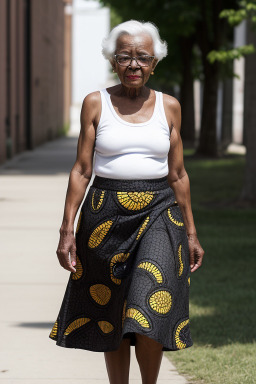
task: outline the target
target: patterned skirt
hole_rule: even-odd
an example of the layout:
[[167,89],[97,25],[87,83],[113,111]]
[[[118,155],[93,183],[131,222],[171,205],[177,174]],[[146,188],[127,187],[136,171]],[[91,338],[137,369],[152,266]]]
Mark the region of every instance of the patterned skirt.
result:
[[107,178],[96,175],[82,204],[76,230],[77,263],[75,273],[71,272],[59,312],[49,336],[58,346],[102,352],[117,350],[123,338],[130,338],[131,346],[136,344],[136,333],[148,336],[163,345],[162,351],[180,350],[192,346],[189,324],[189,300],[190,272],[188,240],[182,214],[174,194],[167,181],[167,176],[155,179],[132,179],[128,180]]

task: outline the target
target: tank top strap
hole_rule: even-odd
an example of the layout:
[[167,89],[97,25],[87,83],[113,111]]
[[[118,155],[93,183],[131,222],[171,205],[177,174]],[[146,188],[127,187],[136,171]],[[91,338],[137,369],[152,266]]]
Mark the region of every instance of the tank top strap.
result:
[[170,136],[170,130],[169,125],[167,120],[165,111],[164,109],[163,94],[162,92],[158,92],[159,96],[159,107],[158,109],[159,113],[159,117],[161,118],[163,124],[166,128],[168,131]]
[[100,90],[101,100],[101,113],[99,123],[97,129],[98,132],[98,129],[102,124],[105,118],[107,106],[106,103],[106,98],[104,94],[104,90]]
[[155,94],[156,98],[155,103],[155,111],[157,115],[158,109],[159,111],[160,101],[160,97],[159,93],[161,93],[155,90]]
[[105,107],[107,107],[108,106],[110,110],[110,104],[111,100],[110,99],[110,95],[107,91],[106,88],[102,89],[101,91],[104,101]]
[[114,110],[114,108],[111,101],[111,97],[108,91],[107,92],[106,88],[105,88],[101,90],[104,102],[105,112],[105,118],[109,119],[108,120],[108,121],[112,120],[115,121],[116,119],[116,114]]

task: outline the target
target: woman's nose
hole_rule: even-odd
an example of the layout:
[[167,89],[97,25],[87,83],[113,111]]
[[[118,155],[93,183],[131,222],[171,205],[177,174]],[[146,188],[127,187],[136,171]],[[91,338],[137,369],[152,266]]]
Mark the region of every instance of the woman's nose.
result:
[[134,59],[136,58],[132,58],[130,65],[133,69],[134,68],[138,67],[138,64],[136,60]]

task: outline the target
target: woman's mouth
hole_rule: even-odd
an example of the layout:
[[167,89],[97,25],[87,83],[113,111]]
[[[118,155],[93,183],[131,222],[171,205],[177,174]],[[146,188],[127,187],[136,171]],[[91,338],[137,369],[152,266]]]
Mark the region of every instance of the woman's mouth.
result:
[[129,75],[126,77],[132,80],[135,80],[140,78],[140,76],[136,75]]

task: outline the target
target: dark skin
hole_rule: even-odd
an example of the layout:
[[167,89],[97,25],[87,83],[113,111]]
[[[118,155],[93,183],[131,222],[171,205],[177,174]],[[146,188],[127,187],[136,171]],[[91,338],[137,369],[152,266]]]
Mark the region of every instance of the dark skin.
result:
[[[101,103],[100,92],[93,92],[86,96],[83,102],[81,113],[81,128],[78,141],[76,161],[70,173],[62,224],[60,230],[60,239],[56,253],[61,266],[71,272],[75,272],[76,256],[76,248],[74,232],[74,221],[78,210],[83,200],[88,185],[92,176],[92,169],[96,132],[101,113]],[[195,272],[202,264],[204,252],[198,240],[191,207],[190,186],[189,178],[184,167],[183,156],[183,146],[180,134],[181,120],[181,108],[177,99],[164,93],[164,107],[168,124],[171,130],[170,147],[168,158],[169,173],[168,182],[175,194],[176,199],[182,212],[188,238],[191,273]],[[150,119],[153,113],[155,102],[155,94],[153,90],[145,86],[151,74],[157,64],[157,59],[154,59],[149,67],[140,67],[134,59],[128,67],[121,66],[113,59],[111,63],[113,69],[117,74],[121,83],[107,89],[111,96],[111,100],[115,110],[122,119],[134,123],[141,123]],[[143,384],[156,384],[163,354],[162,349],[163,345],[144,335],[135,333],[136,337],[135,353],[139,364]],[[130,352],[130,339],[123,339],[118,350],[104,353],[108,375],[111,384],[128,384],[129,380]],[[153,43],[151,37],[146,34],[131,36],[126,34],[119,37],[116,46],[116,54],[128,54],[131,58],[143,54],[154,56]],[[130,75],[138,75],[136,79],[129,78]]]

